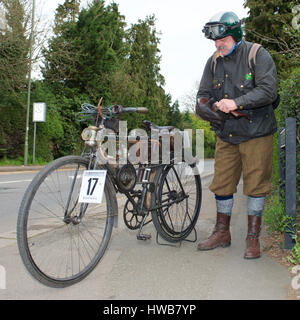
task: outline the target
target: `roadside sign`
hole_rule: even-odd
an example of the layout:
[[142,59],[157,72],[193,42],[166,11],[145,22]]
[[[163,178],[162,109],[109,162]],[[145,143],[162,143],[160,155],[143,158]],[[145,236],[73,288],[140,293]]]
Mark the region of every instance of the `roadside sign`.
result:
[[33,122],[45,122],[46,120],[46,104],[42,102],[38,102],[40,103],[33,103]]

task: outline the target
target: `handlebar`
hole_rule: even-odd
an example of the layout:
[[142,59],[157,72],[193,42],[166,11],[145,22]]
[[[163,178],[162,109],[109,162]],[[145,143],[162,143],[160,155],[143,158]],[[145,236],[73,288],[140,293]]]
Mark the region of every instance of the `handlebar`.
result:
[[120,105],[114,105],[112,108],[112,113],[117,114],[125,113],[130,112],[135,112],[144,114],[148,112],[148,109],[145,107],[124,107]]
[[[112,105],[114,106],[105,107],[101,108],[101,113],[102,113],[108,118],[114,118],[114,116],[125,113],[131,112],[135,112],[144,114],[148,112],[148,109],[145,107],[124,107],[120,105]],[[81,107],[82,111],[77,113],[75,116],[75,119],[80,122],[85,121],[91,119],[96,115],[99,114],[99,109],[96,107],[90,104],[84,103]]]

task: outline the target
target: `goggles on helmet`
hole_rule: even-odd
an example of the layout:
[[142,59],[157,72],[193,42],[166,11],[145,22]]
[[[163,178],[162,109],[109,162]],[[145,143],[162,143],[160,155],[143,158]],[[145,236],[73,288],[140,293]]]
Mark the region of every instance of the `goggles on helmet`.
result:
[[226,26],[225,24],[212,22],[213,23],[207,23],[204,27],[202,31],[207,39],[215,40],[223,38],[231,34],[228,32],[229,31],[236,28],[241,26],[241,22],[240,22],[233,26]]

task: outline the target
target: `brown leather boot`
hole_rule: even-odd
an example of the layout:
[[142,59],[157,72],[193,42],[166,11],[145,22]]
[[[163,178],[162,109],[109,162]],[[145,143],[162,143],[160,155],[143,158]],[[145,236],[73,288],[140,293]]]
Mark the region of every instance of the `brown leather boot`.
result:
[[255,259],[260,257],[260,247],[259,238],[261,223],[262,218],[257,216],[252,215],[248,215],[248,232],[246,240],[246,248],[244,258],[247,259]]
[[198,250],[202,251],[207,250],[211,250],[218,247],[225,247],[230,246],[231,242],[231,237],[229,228],[230,224],[230,220],[231,216],[221,213],[217,213],[216,225],[215,226],[213,232],[209,238],[205,241],[203,243],[199,243],[197,247]]

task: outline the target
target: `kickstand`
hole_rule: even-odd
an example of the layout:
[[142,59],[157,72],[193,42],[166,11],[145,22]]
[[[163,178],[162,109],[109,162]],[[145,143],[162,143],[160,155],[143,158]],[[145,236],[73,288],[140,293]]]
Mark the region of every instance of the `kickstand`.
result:
[[169,246],[174,247],[178,247],[178,249],[181,245],[181,243],[182,241],[177,242],[176,244],[166,243],[160,243],[158,239],[159,239],[159,235],[157,231],[156,233],[156,243],[159,245]]
[[194,240],[184,239],[184,241],[190,242],[194,242],[193,243],[197,241],[197,233],[195,227],[193,229],[195,237]]
[[184,239],[182,240],[177,242],[176,244],[164,243],[159,242],[159,234],[160,233],[156,232],[156,242],[158,245],[162,245],[174,247],[179,247],[177,248],[181,247],[181,245],[182,241],[191,242],[193,243],[197,241],[197,233],[195,228],[193,228],[194,233],[195,237],[194,240]]
[[136,237],[137,237],[137,240],[141,240],[145,241],[151,239],[151,234],[143,234],[141,233],[142,231],[142,227],[143,229],[144,225],[146,225],[150,222],[149,220],[146,224],[145,222],[148,216],[148,212],[143,218],[143,219],[139,228],[139,229],[138,233]]

